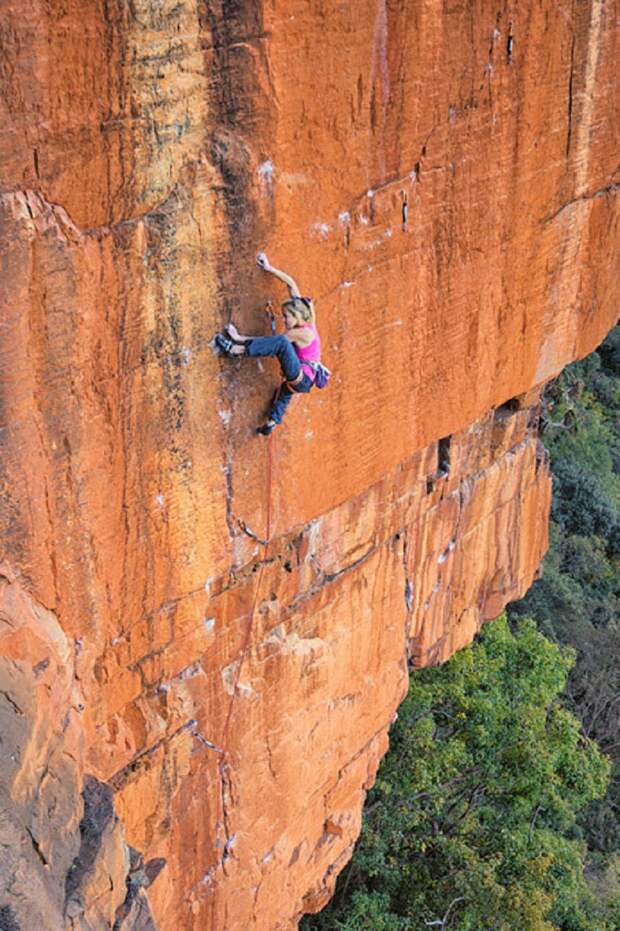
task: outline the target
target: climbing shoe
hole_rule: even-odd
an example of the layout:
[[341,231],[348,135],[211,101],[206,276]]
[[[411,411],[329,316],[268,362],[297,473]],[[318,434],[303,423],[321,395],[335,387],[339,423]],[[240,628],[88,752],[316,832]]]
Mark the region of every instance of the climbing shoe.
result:
[[246,354],[246,349],[245,345],[234,342],[224,333],[218,333],[215,337],[214,341],[217,348],[224,354],[230,357],[241,356]]
[[256,433],[262,435],[267,436],[271,434],[277,425],[276,423],[272,422],[267,422],[267,423],[257,428]]

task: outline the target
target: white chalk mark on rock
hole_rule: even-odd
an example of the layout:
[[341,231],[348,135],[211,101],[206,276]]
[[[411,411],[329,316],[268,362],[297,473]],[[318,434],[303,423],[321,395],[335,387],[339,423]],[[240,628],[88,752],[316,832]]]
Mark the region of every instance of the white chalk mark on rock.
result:
[[330,228],[329,224],[325,223],[319,223],[314,224],[313,228],[315,232],[318,232],[322,239],[326,239],[328,236],[331,228]]
[[268,159],[259,166],[258,171],[260,179],[268,185],[272,185],[275,174],[275,170],[272,161]]

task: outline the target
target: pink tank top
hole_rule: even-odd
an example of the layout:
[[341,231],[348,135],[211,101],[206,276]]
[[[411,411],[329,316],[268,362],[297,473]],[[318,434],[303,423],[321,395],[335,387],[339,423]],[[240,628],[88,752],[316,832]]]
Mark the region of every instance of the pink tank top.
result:
[[316,372],[310,366],[302,364],[305,362],[319,362],[321,355],[321,344],[319,335],[316,327],[312,324],[306,324],[307,327],[311,328],[315,335],[314,339],[311,343],[304,347],[300,347],[296,344],[294,344],[295,351],[302,365],[302,370],[314,381]]

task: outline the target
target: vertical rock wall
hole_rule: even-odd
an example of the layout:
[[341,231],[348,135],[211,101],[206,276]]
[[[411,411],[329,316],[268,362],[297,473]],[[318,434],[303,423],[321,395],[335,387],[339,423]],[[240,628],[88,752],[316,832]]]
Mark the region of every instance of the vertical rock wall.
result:
[[[413,0],[363,0],[355,5],[229,0],[66,0],[61,4],[0,0],[2,314],[0,708],[3,716],[0,843],[12,846],[0,866],[0,914],[6,923],[57,928],[293,929],[301,912],[322,906],[358,835],[362,799],[386,747],[389,724],[407,686],[407,666],[444,660],[530,584],[545,548],[550,476],[535,439],[538,386],[599,342],[618,316],[618,32],[614,9],[602,1],[439,5]],[[251,263],[259,246],[292,271],[317,302],[327,362],[335,371],[329,390],[296,401],[271,448],[252,433],[278,378],[274,365],[220,360],[210,350],[211,335],[232,316],[241,328],[266,333],[264,303],[280,293]],[[272,540],[263,547],[270,505]]]

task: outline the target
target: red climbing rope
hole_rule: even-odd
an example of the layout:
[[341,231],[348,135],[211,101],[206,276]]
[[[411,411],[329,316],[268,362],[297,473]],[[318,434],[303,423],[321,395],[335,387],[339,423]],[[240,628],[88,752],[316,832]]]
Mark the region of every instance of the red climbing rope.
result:
[[265,549],[257,580],[253,602],[240,656],[233,681],[233,688],[223,735],[225,744],[227,738],[238,684],[248,648],[253,626],[254,616],[260,590],[263,572],[267,561],[271,534],[272,488],[273,453],[273,434],[269,434],[268,441],[267,486],[267,507],[265,540],[264,545]]
[[[268,441],[267,474],[266,493],[267,500],[266,529],[263,556],[256,582],[254,597],[244,638],[233,680],[231,695],[221,743],[221,757],[218,765],[219,781],[217,797],[216,830],[216,851],[221,845],[222,852],[216,863],[216,867],[223,863],[228,852],[228,838],[223,845],[218,844],[221,826],[225,829],[223,796],[224,790],[224,773],[231,763],[227,746],[238,684],[250,643],[255,613],[261,588],[262,576],[267,562],[272,532],[272,487],[273,465],[273,434],[269,434]],[[218,931],[214,922],[216,898],[216,888],[212,890],[211,911],[211,931]],[[277,389],[276,400],[281,389]]]

